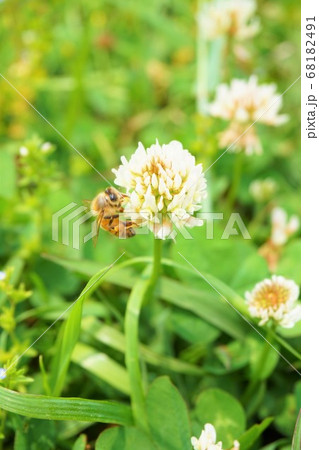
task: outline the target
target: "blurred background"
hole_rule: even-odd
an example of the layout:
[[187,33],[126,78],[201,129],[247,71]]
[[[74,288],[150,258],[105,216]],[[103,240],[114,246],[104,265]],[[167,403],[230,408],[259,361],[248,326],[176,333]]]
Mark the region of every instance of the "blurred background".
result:
[[[110,169],[119,165],[121,155],[131,155],[140,140],[148,147],[157,137],[162,144],[174,139],[180,140],[207,168],[219,154],[215,144],[219,124],[213,119],[196,115],[196,2],[179,0],[169,1],[77,1],[44,3],[39,1],[20,2],[12,0],[0,2],[1,21],[0,32],[3,44],[0,51],[1,72],[26,99],[108,179],[114,181]],[[36,136],[43,142],[50,141],[56,149],[43,160],[43,168],[35,167],[39,179],[30,182],[47,184],[42,197],[38,186],[37,199],[49,213],[42,224],[43,234],[50,224],[49,215],[70,202],[80,203],[84,199],[90,199],[105,187],[105,181],[1,78],[0,83],[1,182],[0,189],[2,225],[1,234],[1,254],[3,258],[26,241],[30,247],[30,235],[26,235],[31,220],[21,216],[37,214],[32,205],[21,204],[21,192],[28,184],[28,180],[21,186],[19,148]],[[252,73],[256,74],[261,82],[275,82],[282,93],[299,75],[299,29],[300,9],[298,1],[281,0],[280,2],[259,0],[257,14],[261,22],[261,31],[254,38],[236,46],[235,55],[228,55],[231,77],[247,78]],[[276,195],[278,202],[295,212],[299,201],[299,85],[285,93],[283,112],[289,114],[291,118],[285,126],[271,129],[260,127],[260,133],[265,151],[262,157],[245,158],[246,172],[239,194],[239,201],[250,217],[253,213],[249,204],[252,200],[248,188],[253,179],[270,176],[279,182],[280,188]],[[229,185],[234,157],[228,153],[209,171],[216,180],[211,185],[211,196],[219,202],[214,208],[221,207]],[[43,245],[52,245],[45,238]]]

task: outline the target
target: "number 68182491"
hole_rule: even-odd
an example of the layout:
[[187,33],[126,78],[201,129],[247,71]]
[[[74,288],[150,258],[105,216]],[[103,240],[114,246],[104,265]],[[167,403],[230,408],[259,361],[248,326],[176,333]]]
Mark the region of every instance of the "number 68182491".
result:
[[306,31],[306,77],[309,78],[314,78],[315,76],[315,52],[316,54],[315,47],[316,42],[315,37],[315,17],[311,18],[307,18]]

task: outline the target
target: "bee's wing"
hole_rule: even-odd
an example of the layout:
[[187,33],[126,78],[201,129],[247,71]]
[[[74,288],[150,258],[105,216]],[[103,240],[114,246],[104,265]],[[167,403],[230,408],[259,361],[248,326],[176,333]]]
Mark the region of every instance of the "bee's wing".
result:
[[101,224],[104,214],[102,211],[97,217],[96,222],[96,233],[94,237],[93,238],[93,243],[94,247],[96,247],[99,235],[100,228]]

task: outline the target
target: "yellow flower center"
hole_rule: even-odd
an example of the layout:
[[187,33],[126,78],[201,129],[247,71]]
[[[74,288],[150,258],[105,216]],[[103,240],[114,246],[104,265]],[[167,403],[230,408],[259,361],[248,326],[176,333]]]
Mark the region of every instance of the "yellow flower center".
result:
[[270,286],[263,286],[255,296],[254,301],[255,305],[264,309],[271,308],[277,310],[281,304],[286,303],[289,297],[289,290],[279,285],[274,284]]

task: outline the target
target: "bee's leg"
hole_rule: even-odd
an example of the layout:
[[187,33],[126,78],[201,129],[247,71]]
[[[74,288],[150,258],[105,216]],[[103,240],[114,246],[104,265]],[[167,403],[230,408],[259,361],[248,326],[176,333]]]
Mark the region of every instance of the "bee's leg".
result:
[[126,231],[126,237],[129,238],[134,237],[136,234],[134,229],[132,228],[128,228]]
[[135,236],[135,232],[133,228],[133,222],[129,221],[124,221],[126,222],[119,222],[118,229],[118,236],[122,238],[129,238]]

